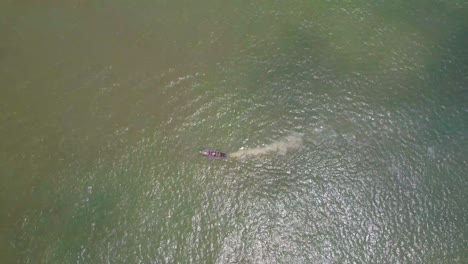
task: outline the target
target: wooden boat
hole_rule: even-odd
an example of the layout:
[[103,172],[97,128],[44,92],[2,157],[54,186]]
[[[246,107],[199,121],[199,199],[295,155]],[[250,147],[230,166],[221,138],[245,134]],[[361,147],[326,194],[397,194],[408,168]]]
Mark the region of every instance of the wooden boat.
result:
[[206,156],[211,157],[209,158],[214,158],[219,159],[226,158],[229,156],[225,153],[220,151],[207,149],[207,150],[200,151],[199,153]]

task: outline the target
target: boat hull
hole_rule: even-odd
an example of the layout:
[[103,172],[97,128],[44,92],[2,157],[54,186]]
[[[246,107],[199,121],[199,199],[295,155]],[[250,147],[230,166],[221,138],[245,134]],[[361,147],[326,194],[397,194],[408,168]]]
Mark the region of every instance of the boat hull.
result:
[[215,150],[211,150],[207,149],[209,150],[205,150],[198,152],[201,154],[209,157],[215,159],[221,159],[226,158],[229,156],[225,153],[220,151]]

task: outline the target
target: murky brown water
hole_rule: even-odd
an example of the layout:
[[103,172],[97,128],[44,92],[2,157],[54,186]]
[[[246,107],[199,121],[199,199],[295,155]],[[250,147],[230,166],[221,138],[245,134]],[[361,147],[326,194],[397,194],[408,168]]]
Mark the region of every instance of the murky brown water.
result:
[[[7,1],[0,3],[0,246],[0,263],[393,263],[462,263],[466,260],[467,192],[467,103],[466,22],[467,5],[462,1],[397,2],[353,1],[226,2],[122,1],[19,2]],[[236,159],[210,160],[197,153],[208,147],[232,153]]]

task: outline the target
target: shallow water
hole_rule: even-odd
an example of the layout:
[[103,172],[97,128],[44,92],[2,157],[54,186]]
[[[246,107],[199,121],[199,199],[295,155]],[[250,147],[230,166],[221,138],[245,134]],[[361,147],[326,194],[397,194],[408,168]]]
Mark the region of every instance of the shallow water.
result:
[[[467,259],[467,118],[467,4],[463,1],[351,1],[296,1],[168,2],[87,1],[24,3],[5,1],[0,4],[0,97],[0,263],[464,263]],[[215,161],[197,154],[208,147],[231,153],[231,159]]]

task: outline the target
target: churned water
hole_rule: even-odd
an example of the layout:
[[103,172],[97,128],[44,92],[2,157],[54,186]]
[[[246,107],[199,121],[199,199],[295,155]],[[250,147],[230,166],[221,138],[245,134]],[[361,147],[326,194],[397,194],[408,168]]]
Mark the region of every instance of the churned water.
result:
[[271,154],[275,153],[281,155],[286,155],[290,151],[297,149],[302,146],[303,141],[301,134],[296,133],[286,137],[283,139],[274,142],[265,146],[248,149],[243,149],[233,153],[228,156],[231,158],[248,158],[263,155]]
[[[99,1],[44,1],[38,2],[2,1],[0,9],[0,263],[467,263],[468,259],[468,176],[467,160],[468,154],[468,66],[467,62],[468,6],[466,1],[301,1]],[[212,160],[197,153],[207,147],[229,153],[229,159]]]

